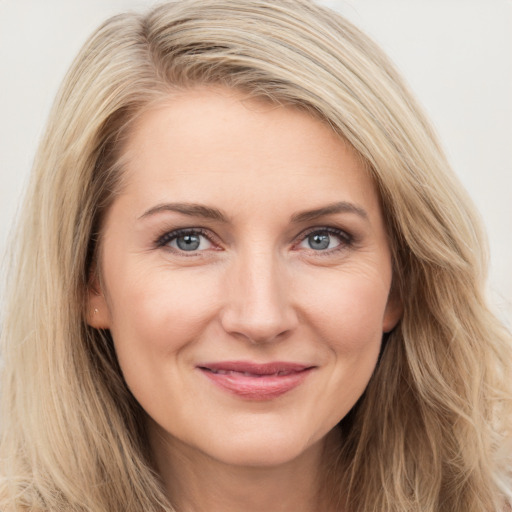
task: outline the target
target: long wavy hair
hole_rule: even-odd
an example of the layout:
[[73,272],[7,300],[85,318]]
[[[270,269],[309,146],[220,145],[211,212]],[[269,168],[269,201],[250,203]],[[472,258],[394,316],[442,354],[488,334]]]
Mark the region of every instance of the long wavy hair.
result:
[[184,0],[162,4],[146,14],[124,14],[110,19],[95,32],[79,54],[61,87],[37,155],[12,256],[1,339],[3,364],[1,385],[0,506],[2,512],[26,511],[55,512],[160,512],[173,510],[154,469],[145,431],[145,415],[124,384],[108,331],[92,330],[86,323],[87,291],[95,265],[103,215],[122,187],[122,147],[139,115],[174,90],[211,84],[227,86],[271,102],[305,110],[325,121],[360,154],[379,191],[393,254],[394,284],[405,306],[401,322],[384,341],[380,361],[363,396],[339,426],[342,436],[330,480],[325,482],[343,510],[373,512],[475,512],[504,510],[510,495],[511,337],[487,308],[485,297],[486,255],[484,237],[472,205],[451,170],[427,120],[388,59],[370,39],[336,13],[306,0]]

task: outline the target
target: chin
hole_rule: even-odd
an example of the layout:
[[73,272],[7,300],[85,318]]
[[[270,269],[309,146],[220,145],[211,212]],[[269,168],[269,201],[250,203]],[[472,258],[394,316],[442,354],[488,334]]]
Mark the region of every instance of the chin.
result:
[[248,435],[244,435],[237,438],[232,438],[226,443],[209,446],[207,453],[211,457],[228,465],[240,467],[267,468],[285,465],[302,457],[308,457],[321,450],[322,440],[318,440],[313,443],[297,439],[288,432],[260,435],[251,439]]

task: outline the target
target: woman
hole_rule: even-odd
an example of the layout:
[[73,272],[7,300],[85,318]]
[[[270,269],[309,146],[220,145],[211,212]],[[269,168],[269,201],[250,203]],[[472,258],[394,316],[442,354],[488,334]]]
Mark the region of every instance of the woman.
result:
[[186,0],[162,5],[146,15],[121,15],[106,22],[85,45],[64,82],[37,158],[23,216],[3,333],[1,510],[58,511],[264,510],[325,511],[504,511],[510,492],[507,452],[510,406],[508,377],[510,338],[487,309],[483,295],[485,264],[481,231],[470,203],[453,176],[426,120],[382,52],[346,20],[305,0]]

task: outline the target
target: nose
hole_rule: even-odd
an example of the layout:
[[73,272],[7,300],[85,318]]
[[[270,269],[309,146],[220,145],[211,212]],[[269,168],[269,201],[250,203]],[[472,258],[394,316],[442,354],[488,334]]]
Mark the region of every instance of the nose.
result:
[[269,251],[263,251],[256,254],[251,254],[237,259],[230,271],[225,284],[226,290],[225,305],[221,313],[221,322],[224,330],[230,334],[247,340],[255,344],[277,341],[286,337],[296,328],[298,321],[296,311],[290,299],[290,291],[289,280],[285,271],[279,263],[278,258]]

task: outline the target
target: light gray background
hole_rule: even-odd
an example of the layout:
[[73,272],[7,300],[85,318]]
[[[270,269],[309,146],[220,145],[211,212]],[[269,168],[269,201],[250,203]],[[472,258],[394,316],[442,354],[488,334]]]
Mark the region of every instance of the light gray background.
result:
[[[487,225],[491,249],[490,296],[501,318],[510,326],[512,319],[512,0],[323,0],[325,4],[342,12],[379,42],[399,67],[433,121],[455,170],[474,199]],[[8,237],[28,175],[35,150],[56,90],[69,64],[85,39],[101,21],[113,14],[130,9],[144,9],[156,2],[149,0],[0,0],[0,254],[8,247]]]

